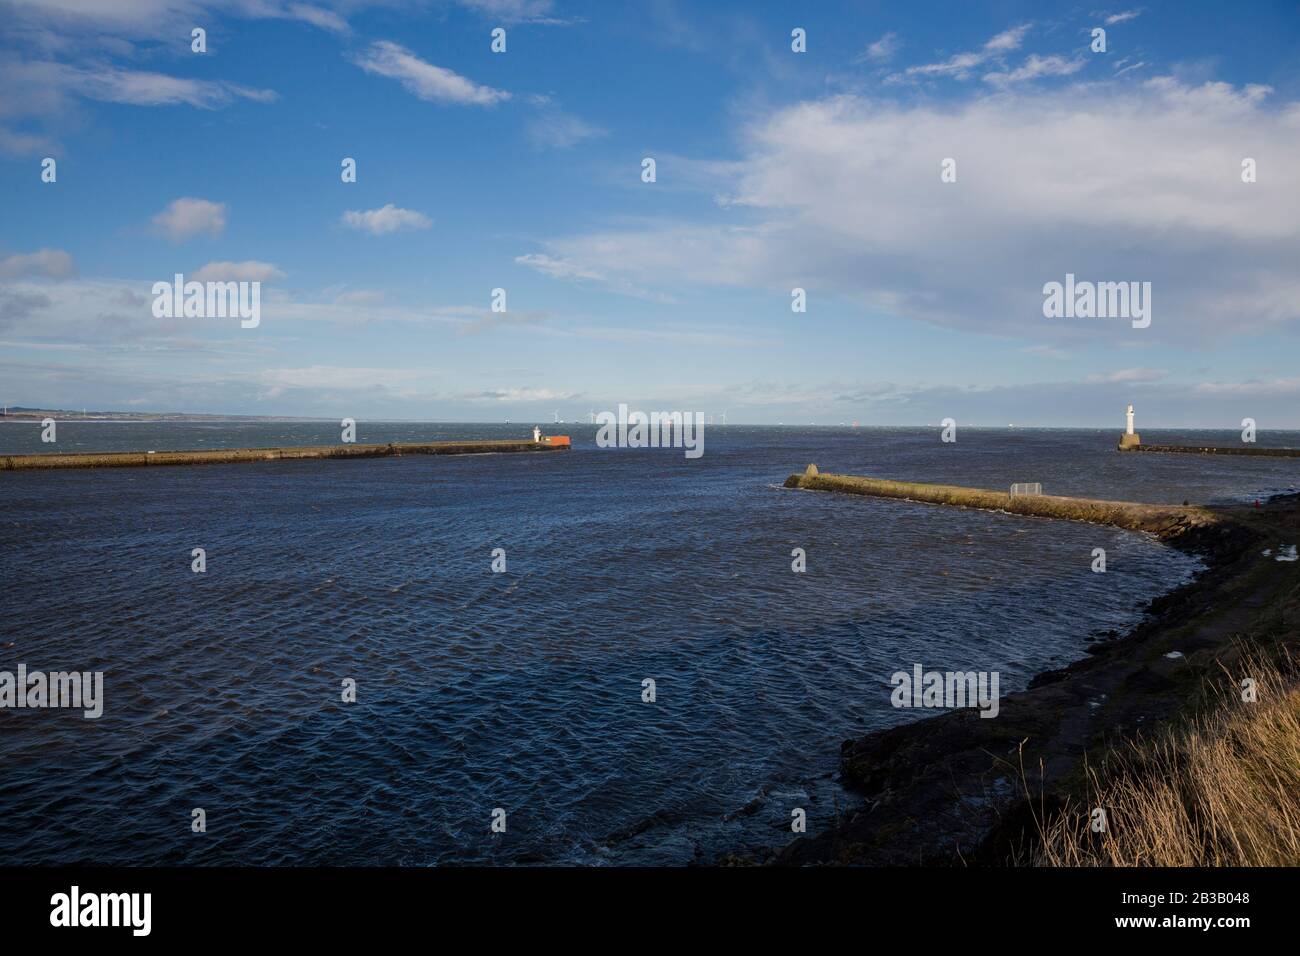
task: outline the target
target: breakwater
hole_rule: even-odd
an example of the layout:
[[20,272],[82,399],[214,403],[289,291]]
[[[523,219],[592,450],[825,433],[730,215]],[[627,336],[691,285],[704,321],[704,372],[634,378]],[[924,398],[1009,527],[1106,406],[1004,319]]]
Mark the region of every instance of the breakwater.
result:
[[371,444],[348,444],[289,447],[93,453],[61,453],[0,456],[0,471],[40,469],[126,467],[238,463],[285,460],[396,457],[407,455],[453,455],[556,451],[569,449],[569,441],[561,435],[541,442],[526,440],[496,440]]
[[811,466],[807,473],[792,475],[785,481],[785,487],[846,493],[1006,512],[1014,514],[1081,521],[1152,533],[1162,538],[1176,537],[1193,528],[1218,524],[1219,517],[1207,509],[1195,506],[1158,505],[1046,495],[1012,495],[1008,493],[960,486],[888,480],[868,477],[818,473]]
[[1300,449],[1238,446],[1192,446],[1170,445],[1149,445],[1135,443],[1127,445],[1121,444],[1117,449],[1121,451],[1219,455],[1269,457],[1300,457]]

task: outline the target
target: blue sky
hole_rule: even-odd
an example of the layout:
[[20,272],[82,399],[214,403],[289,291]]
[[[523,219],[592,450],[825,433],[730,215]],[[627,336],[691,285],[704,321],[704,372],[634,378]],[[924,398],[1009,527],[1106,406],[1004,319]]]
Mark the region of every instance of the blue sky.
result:
[[[422,3],[159,0],[0,0],[0,391],[9,403],[60,407],[483,421],[571,418],[618,406],[728,413],[732,422],[776,422],[1120,424],[1125,403],[1138,405],[1140,425],[1300,427],[1300,11],[1293,3],[1092,5],[913,3],[587,3],[564,0],[432,0]],[[151,285],[174,275],[263,281],[261,321],[153,318]],[[1141,330],[1120,319],[1045,319],[1042,286],[1069,273],[1086,280],[1152,282],[1152,325]],[[357,159],[357,183],[340,182],[342,158]],[[207,30],[207,53],[191,52],[192,27]],[[489,311],[492,288],[506,289],[507,312]],[[807,290],[807,313],[791,312],[792,288]],[[940,182],[940,162],[956,158],[957,182]],[[42,158],[57,160],[57,182],[41,182]],[[655,158],[657,182],[641,182],[642,158]],[[1256,159],[1257,182],[1240,181],[1244,157]],[[506,29],[506,53],[489,49],[494,27]],[[1093,27],[1106,29],[1106,52],[1091,51]],[[807,52],[791,51],[793,28],[806,30]]]

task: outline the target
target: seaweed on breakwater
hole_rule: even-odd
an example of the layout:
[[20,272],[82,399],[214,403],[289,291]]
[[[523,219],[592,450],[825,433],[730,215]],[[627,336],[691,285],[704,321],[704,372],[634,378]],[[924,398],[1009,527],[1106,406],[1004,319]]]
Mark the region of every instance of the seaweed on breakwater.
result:
[[42,469],[167,466],[172,465],[236,463],[279,460],[396,457],[415,454],[446,455],[554,451],[568,449],[568,444],[551,444],[526,440],[480,440],[449,442],[368,444],[349,444],[314,446],[133,452],[81,453],[62,453],[0,456],[0,471]]

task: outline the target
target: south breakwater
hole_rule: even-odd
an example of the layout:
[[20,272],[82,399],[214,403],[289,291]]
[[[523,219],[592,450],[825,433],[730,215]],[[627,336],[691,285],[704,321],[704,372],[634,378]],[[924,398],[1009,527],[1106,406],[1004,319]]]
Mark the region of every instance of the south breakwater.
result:
[[333,445],[287,447],[91,453],[62,453],[0,456],[0,471],[13,470],[76,468],[133,467],[204,464],[241,463],[282,460],[372,458],[412,455],[455,455],[553,451],[568,450],[570,441],[558,437],[537,442],[526,440],[497,440],[409,443],[365,444],[348,443]]

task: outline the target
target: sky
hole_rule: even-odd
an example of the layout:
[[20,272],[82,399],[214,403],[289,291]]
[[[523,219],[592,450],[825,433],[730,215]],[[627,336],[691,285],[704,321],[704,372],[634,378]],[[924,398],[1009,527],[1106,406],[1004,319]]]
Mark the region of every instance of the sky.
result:
[[[0,0],[0,400],[32,407],[457,421],[587,420],[589,412],[630,408],[726,414],[730,423],[933,425],[1121,426],[1130,401],[1140,426],[1300,428],[1300,6],[1292,2],[1091,4],[498,0]],[[236,317],[154,317],[153,285],[181,273],[190,281],[260,281],[261,322],[245,329]],[[1150,283],[1151,322],[1044,315],[1045,283],[1077,281]],[[343,182],[343,159],[356,160],[356,182]],[[493,289],[505,290],[505,311],[492,311]]]

